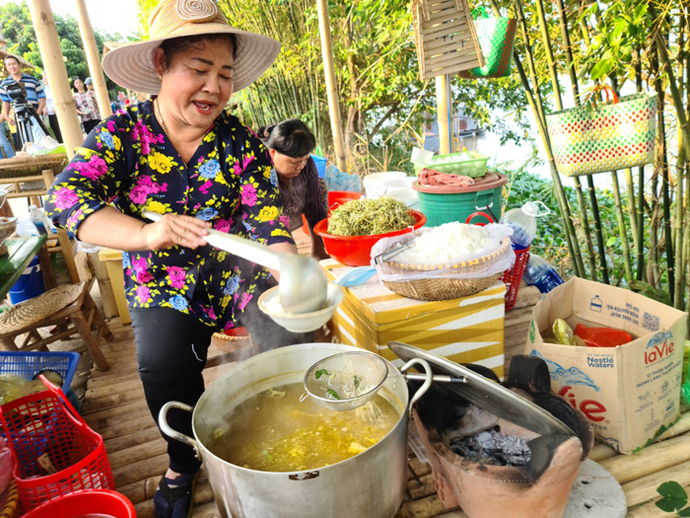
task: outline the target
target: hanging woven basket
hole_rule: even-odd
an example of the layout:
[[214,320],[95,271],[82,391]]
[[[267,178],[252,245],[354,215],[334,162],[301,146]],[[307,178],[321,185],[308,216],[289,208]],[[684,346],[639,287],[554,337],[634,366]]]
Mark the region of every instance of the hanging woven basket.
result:
[[439,76],[448,75],[483,66],[484,62],[467,0],[412,0],[411,6],[415,31],[415,37],[421,77],[424,80]]

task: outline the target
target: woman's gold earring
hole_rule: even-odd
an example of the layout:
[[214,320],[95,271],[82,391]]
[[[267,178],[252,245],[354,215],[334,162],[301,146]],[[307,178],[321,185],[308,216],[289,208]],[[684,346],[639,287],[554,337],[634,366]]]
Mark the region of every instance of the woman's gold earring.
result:
[[162,76],[160,75],[158,75],[158,78],[159,82],[162,81]]

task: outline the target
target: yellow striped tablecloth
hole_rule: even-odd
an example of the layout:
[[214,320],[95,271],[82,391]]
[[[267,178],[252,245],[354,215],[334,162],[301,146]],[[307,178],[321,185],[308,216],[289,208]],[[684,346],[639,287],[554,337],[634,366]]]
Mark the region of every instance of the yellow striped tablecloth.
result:
[[[476,363],[491,368],[502,379],[504,375],[504,315],[505,284],[498,282],[481,292],[471,296],[443,301],[422,301],[403,297],[394,293],[384,286],[376,276],[364,284],[346,289],[345,300],[337,309],[331,322],[331,328],[336,338],[346,344],[360,347],[378,353],[398,366],[403,364],[387,346],[388,341],[399,341],[428,350],[460,363]],[[351,269],[330,258],[321,262],[330,281]]]

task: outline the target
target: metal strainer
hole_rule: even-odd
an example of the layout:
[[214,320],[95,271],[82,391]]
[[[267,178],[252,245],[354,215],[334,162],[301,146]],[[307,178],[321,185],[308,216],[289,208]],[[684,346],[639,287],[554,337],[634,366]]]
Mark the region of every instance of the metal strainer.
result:
[[[308,395],[323,407],[338,411],[351,410],[363,405],[375,396],[390,374],[426,382],[410,402],[411,405],[424,393],[432,381],[451,381],[464,382],[464,378],[452,378],[446,375],[434,376],[426,360],[414,359],[408,362],[398,371],[393,367],[393,371],[389,373],[389,363],[379,355],[363,351],[353,351],[333,355],[318,361],[307,370],[304,379],[304,385]],[[427,374],[404,373],[415,364],[422,365]]]

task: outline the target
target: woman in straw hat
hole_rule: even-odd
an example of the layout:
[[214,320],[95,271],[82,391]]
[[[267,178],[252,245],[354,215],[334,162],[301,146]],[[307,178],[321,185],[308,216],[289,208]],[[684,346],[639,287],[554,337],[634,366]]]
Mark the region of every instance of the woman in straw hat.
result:
[[[313,336],[286,334],[268,319],[247,323],[244,318],[268,283],[269,274],[264,268],[208,246],[205,240],[209,228],[244,236],[284,252],[297,253],[278,202],[278,182],[266,149],[255,135],[224,110],[231,94],[250,85],[273,63],[281,45],[271,38],[238,30],[229,25],[213,0],[161,0],[149,18],[150,40],[114,49],[103,60],[104,71],[121,87],[156,96],[154,100],[135,104],[105,120],[94,129],[49,191],[47,207],[55,223],[75,233],[81,241],[122,250],[126,277],[126,292],[132,317],[140,373],[148,404],[155,420],[164,403],[175,399],[194,406],[204,389],[202,371],[213,332],[243,324],[261,349],[313,340]],[[193,485],[200,465],[191,448],[177,441],[169,441],[170,468],[162,479],[154,500],[157,516],[185,516],[190,513]],[[190,414],[173,411],[170,415],[170,426],[191,436]],[[165,214],[158,222],[148,224],[142,216],[143,209]],[[259,335],[262,330],[271,337],[270,342]]]

